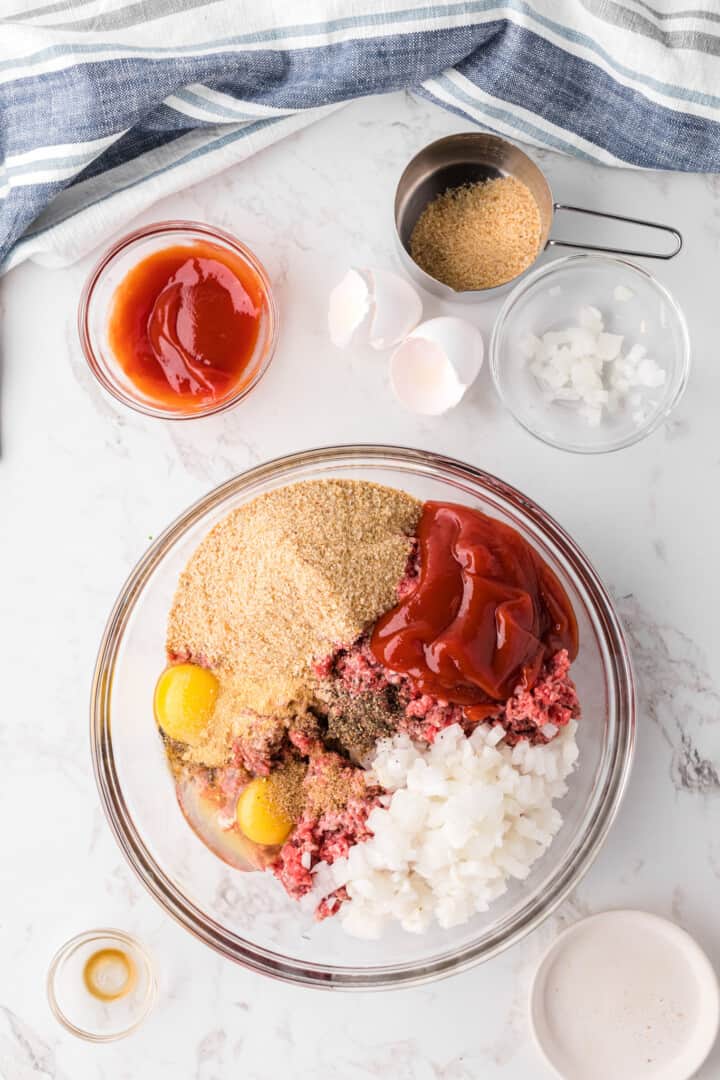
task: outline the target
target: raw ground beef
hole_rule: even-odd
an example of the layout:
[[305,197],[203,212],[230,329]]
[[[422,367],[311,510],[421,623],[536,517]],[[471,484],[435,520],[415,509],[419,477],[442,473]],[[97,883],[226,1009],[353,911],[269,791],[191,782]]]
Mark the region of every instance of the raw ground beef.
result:
[[[394,686],[404,709],[398,720],[398,729],[405,731],[414,739],[432,743],[440,731],[458,722],[469,735],[479,722],[469,719],[462,707],[417,691],[408,677],[387,670],[376,660],[369,647],[368,639],[364,638],[349,649],[342,649],[316,666],[316,672],[324,678],[336,678],[346,691],[355,695],[377,693],[389,686]],[[482,719],[501,724],[510,746],[525,737],[534,743],[546,743],[554,732],[544,733],[542,729],[549,724],[559,729],[581,713],[574,684],[569,674],[570,661],[566,649],[547,660],[533,686],[519,685],[505,705],[499,702],[495,713]]]
[[318,732],[313,732],[303,728],[290,727],[288,731],[288,738],[291,744],[304,756],[308,757],[319,749],[323,749]]
[[[416,691],[408,677],[386,670],[373,656],[366,638],[349,648],[341,648],[315,665],[315,673],[322,681],[335,680],[345,692],[354,696],[377,695],[392,686],[402,707],[397,722],[398,730],[406,731],[413,739],[432,744],[439,732],[458,723],[469,735],[479,722],[470,720],[462,707]],[[372,836],[366,825],[369,813],[379,802],[376,793],[364,798],[351,798],[344,809],[317,814],[306,811],[280,852],[273,871],[291,897],[298,899],[310,891],[313,884],[312,868],[320,862],[329,863],[345,856],[353,845]],[[498,703],[496,714],[488,719],[504,728],[507,744],[513,745],[522,739],[541,744],[547,742],[580,711],[575,687],[569,675],[570,663],[567,651],[563,650],[547,661],[533,686],[519,685],[507,703]],[[342,889],[323,899],[316,912],[319,919],[335,914],[347,896]],[[304,753],[317,754],[319,748],[312,738],[290,732],[291,741]]]
[[399,727],[417,741],[433,742],[439,732],[455,723],[459,724],[468,735],[477,724],[467,720],[462,706],[440,702],[429,694],[422,694],[413,698],[407,703],[404,716],[400,723]]
[[341,886],[322,900],[317,906],[315,914],[317,920],[321,921],[338,913],[341,904],[350,899],[348,892],[345,886]]
[[[298,822],[290,838],[283,846],[273,867],[273,872],[292,898],[299,899],[311,890],[313,884],[312,867],[322,861],[331,864],[337,859],[346,856],[353,845],[367,839],[372,835],[367,828],[367,818],[372,809],[379,804],[378,796],[372,795],[362,799],[351,799],[341,811],[329,811],[318,816],[306,812]],[[319,919],[337,911],[337,904],[332,903],[330,897],[326,897],[316,912]],[[345,897],[335,897],[339,901]]]
[[[551,729],[563,728],[571,719],[580,717],[580,706],[575,686],[569,674],[570,662],[567,650],[561,650],[547,661],[533,687],[528,689],[524,686],[518,686],[506,704],[500,722],[506,731],[506,740],[511,746],[523,738],[528,738],[532,742],[548,742],[557,732]],[[542,731],[546,725],[552,725],[548,732]]]
[[274,727],[267,727],[244,737],[237,737],[233,743],[232,750],[233,762],[255,776],[265,776],[269,775],[283,745],[286,729],[282,721],[278,720]]
[[320,730],[317,720],[310,713],[300,713],[291,719],[272,716],[258,716],[258,725],[235,739],[232,750],[234,763],[240,765],[254,776],[268,776],[273,769],[283,757],[288,741],[305,756],[323,749]]
[[353,694],[369,693],[381,691],[391,685],[400,686],[406,679],[386,669],[379,664],[370,650],[367,638],[363,638],[350,648],[341,647],[331,656],[314,665],[315,674],[322,679],[334,678],[340,681],[344,689]]

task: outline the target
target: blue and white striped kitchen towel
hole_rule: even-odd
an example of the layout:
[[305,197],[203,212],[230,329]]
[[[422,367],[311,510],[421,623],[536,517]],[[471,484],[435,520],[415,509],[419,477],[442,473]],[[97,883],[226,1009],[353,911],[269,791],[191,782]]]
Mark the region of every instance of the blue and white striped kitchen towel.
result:
[[0,0],[0,261],[6,268],[31,257],[53,266],[74,260],[159,198],[217,172],[356,97],[405,87],[479,124],[513,138],[607,164],[696,171],[720,171],[720,9],[714,0],[697,0],[684,11],[675,0],[435,0],[82,0]]

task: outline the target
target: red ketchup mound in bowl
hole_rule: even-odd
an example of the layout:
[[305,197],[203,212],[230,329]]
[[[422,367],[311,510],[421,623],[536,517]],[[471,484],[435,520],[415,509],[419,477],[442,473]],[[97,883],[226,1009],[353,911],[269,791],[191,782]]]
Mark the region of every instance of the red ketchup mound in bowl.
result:
[[198,411],[238,393],[252,379],[257,365],[253,360],[266,301],[262,281],[247,262],[227,248],[208,241],[196,240],[189,244],[177,244],[148,255],[129,271],[116,290],[109,319],[108,340],[118,363],[143,399],[161,407],[186,412]]
[[478,511],[461,505],[426,502],[417,531],[420,571],[414,588],[407,590],[398,604],[377,621],[369,644],[374,658],[387,669],[407,676],[418,690],[441,701],[463,706],[469,720],[479,721],[497,714],[499,702],[505,702],[520,684],[529,689],[536,683],[546,661],[563,649],[572,661],[578,649],[577,623],[568,596],[553,572],[515,529]]

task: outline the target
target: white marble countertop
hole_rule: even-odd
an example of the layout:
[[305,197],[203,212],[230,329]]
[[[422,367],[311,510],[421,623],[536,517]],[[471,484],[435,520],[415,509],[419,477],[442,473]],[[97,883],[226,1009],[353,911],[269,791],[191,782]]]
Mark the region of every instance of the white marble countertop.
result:
[[[718,261],[720,250],[720,178],[605,170],[547,153],[538,156],[561,200],[674,223],[685,233],[685,249],[676,260],[655,269],[685,307],[695,348],[689,390],[672,420],[644,443],[615,455],[583,458],[544,448],[514,424],[495,399],[487,369],[465,403],[442,419],[418,419],[401,411],[390,396],[384,355],[334,351],[325,335],[326,296],[347,264],[392,266],[392,199],[395,181],[410,155],[432,138],[467,127],[448,114],[399,94],[355,104],[204,185],[159,204],[145,220],[173,217],[199,218],[234,231],[263,258],[276,285],[283,325],[280,348],[268,376],[246,402],[225,416],[181,425],[145,419],[106,400],[85,366],[74,327],[77,299],[91,260],[60,272],[22,265],[1,282],[2,454],[0,459],[3,658],[0,915],[0,1076],[5,1080],[219,1080],[229,1076],[252,1080],[390,1077],[394,1080],[541,1080],[546,1074],[531,1044],[526,1018],[526,986],[537,957],[562,926],[582,915],[614,906],[638,906],[674,918],[696,935],[720,969],[720,926],[716,915],[720,873],[720,578],[717,557],[720,440],[718,436]],[[217,483],[261,460],[313,445],[355,441],[398,443],[446,452],[496,473],[537,500],[578,539],[617,598],[629,632],[641,687],[639,745],[630,788],[616,824],[592,870],[560,912],[520,945],[472,972],[421,989],[370,995],[323,994],[275,984],[219,958],[164,915],[128,869],[102,815],[91,771],[87,730],[88,687],[102,626],[124,578],[149,542],[178,512]],[[138,934],[156,956],[161,988],[157,1009],[137,1034],[121,1043],[95,1047],[75,1040],[54,1022],[45,999],[45,973],[53,951],[76,931],[113,924]],[[485,332],[490,330],[496,307],[488,303],[469,312]],[[700,1074],[706,1080],[720,1075],[720,1048]]]

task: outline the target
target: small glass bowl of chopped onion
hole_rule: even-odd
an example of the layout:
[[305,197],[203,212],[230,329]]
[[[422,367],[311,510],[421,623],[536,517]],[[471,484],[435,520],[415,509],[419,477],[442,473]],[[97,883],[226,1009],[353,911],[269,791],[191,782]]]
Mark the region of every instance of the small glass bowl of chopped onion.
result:
[[598,254],[579,254],[555,260],[529,275],[508,297],[496,321],[490,344],[490,365],[495,386],[503,404],[526,430],[546,443],[574,453],[604,453],[629,446],[653,432],[677,405],[685,388],[690,368],[690,342],[684,315],[669,291],[644,269],[624,259]]

